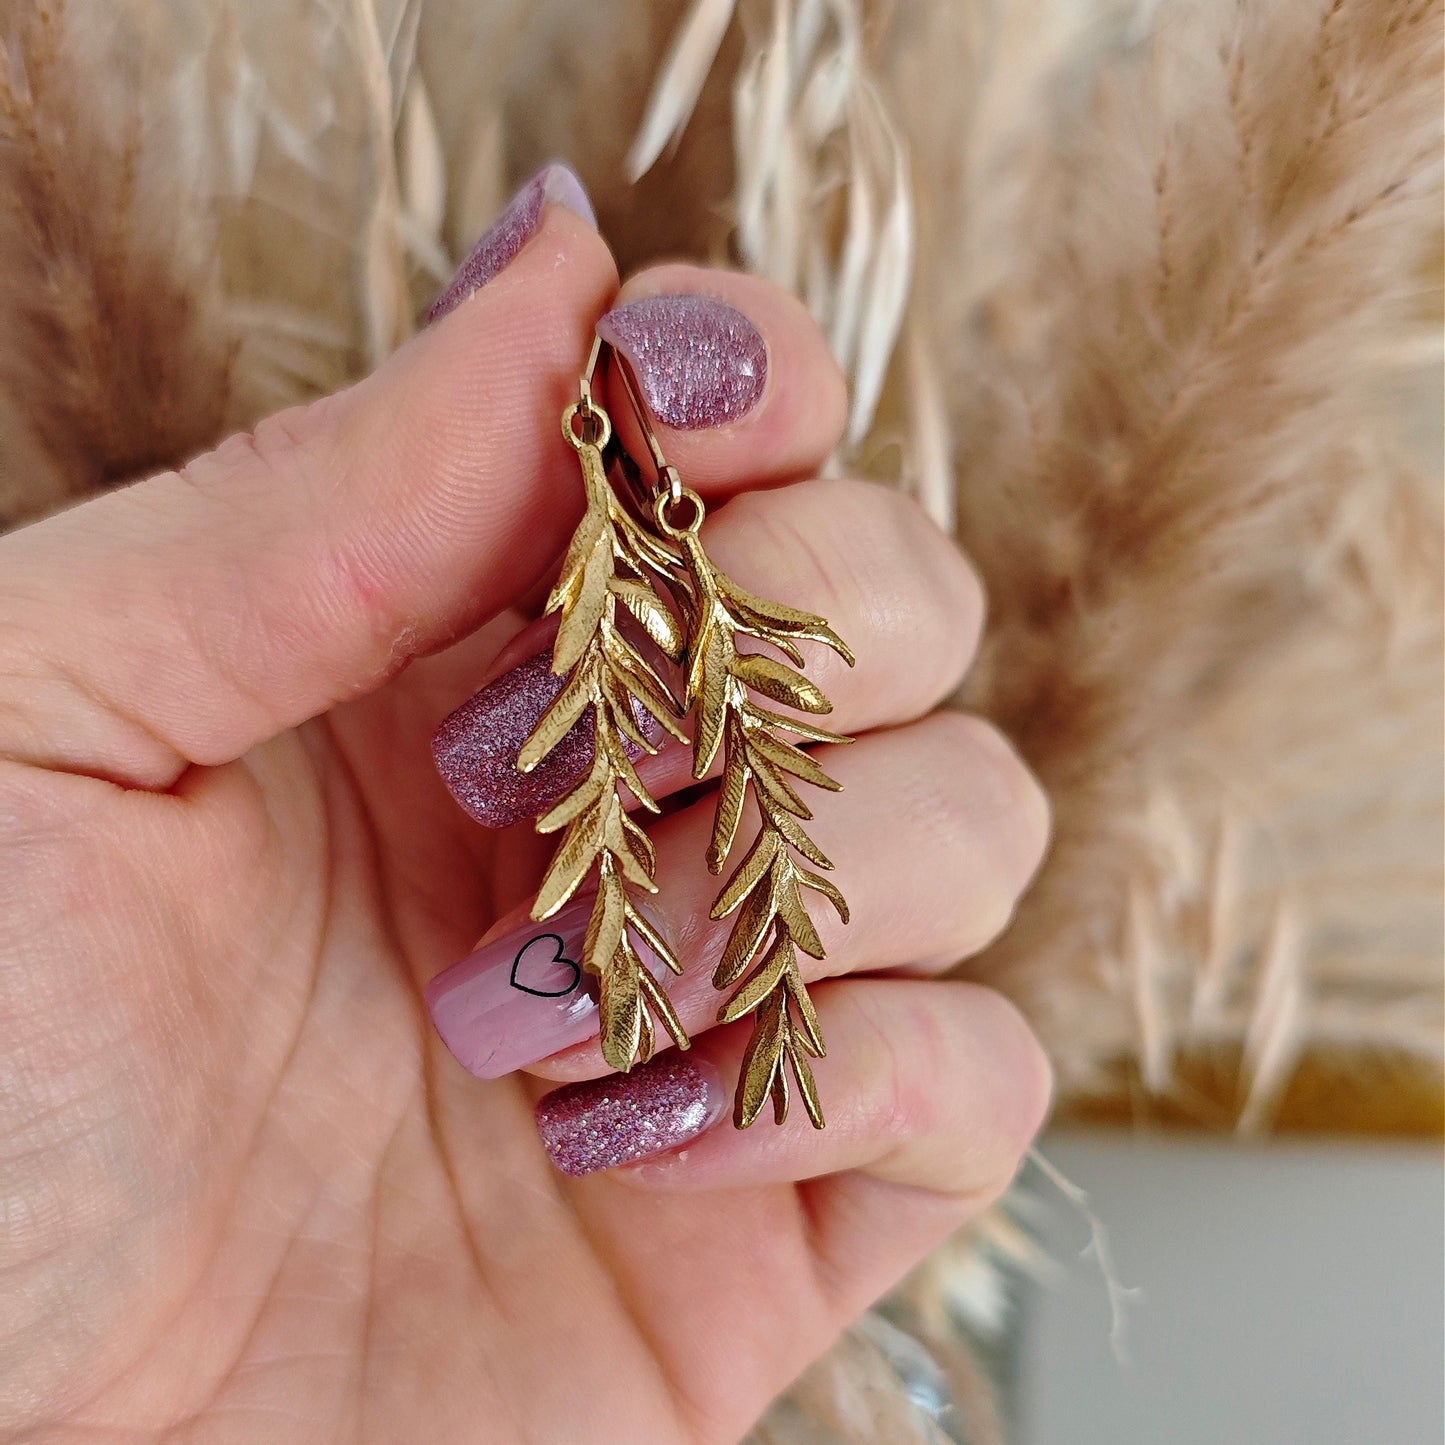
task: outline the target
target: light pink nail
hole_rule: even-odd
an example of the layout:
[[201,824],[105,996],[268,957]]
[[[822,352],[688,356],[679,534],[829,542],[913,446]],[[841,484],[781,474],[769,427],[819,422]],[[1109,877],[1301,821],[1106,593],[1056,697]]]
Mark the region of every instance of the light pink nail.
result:
[[[484,944],[471,956],[437,976],[426,989],[426,1002],[436,1029],[451,1052],[468,1071],[483,1079],[499,1078],[597,1035],[599,1011],[591,984],[581,967],[584,938],[594,899],[576,899],[544,923],[533,923]],[[647,967],[659,978],[672,977],[635,932],[631,939]]]
[[535,1110],[539,1134],[552,1162],[566,1175],[577,1177],[649,1158],[695,1139],[722,1116],[727,1101],[718,1070],[708,1062],[671,1049],[650,1062],[624,1074],[563,1086],[542,1097]]

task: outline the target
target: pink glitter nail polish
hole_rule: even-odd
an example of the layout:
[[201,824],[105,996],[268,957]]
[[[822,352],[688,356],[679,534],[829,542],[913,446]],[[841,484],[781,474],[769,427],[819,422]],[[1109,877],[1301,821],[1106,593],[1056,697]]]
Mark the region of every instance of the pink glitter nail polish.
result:
[[743,313],[711,297],[696,295],[664,295],[638,299],[606,313],[597,324],[597,334],[628,358],[649,409],[659,422],[678,429],[712,428],[735,421],[751,410],[761,396],[767,379],[767,348],[762,336]]
[[590,707],[552,753],[527,775],[517,770],[519,751],[566,681],[550,671],[550,648],[500,675],[444,721],[432,740],[435,765],[453,796],[472,817],[487,827],[501,828],[545,812],[580,781],[592,763],[594,717]]
[[573,170],[559,162],[550,163],[522,188],[495,223],[483,235],[429,313],[428,320],[434,322],[461,303],[500,272],[514,258],[537,229],[547,205],[553,201],[566,206],[595,229],[596,217],[585,189]]
[[679,1146],[700,1135],[723,1115],[725,1098],[720,1075],[712,1065],[672,1049],[629,1073],[564,1086],[542,1097],[535,1109],[538,1131],[549,1156],[560,1171],[574,1178],[645,1159]]
[[[478,823],[500,829],[546,812],[584,777],[593,760],[594,712],[590,706],[557,746],[534,770],[524,775],[516,769],[520,750],[566,681],[552,672],[550,642],[541,652],[501,674],[443,721],[432,741],[434,763],[454,798]],[[637,719],[646,736],[656,745],[667,735],[655,719],[638,706]],[[643,753],[628,739],[625,749],[635,762]]]

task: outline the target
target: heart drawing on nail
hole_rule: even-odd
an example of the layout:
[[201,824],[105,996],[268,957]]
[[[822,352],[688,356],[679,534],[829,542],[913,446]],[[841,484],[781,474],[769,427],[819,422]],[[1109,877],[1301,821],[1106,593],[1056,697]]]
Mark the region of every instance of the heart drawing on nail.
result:
[[[530,938],[517,953],[512,964],[510,982],[513,987],[537,997],[560,999],[575,990],[581,978],[581,968],[577,962],[565,956],[565,943],[561,936],[549,933]],[[571,972],[559,986],[555,986],[560,980],[555,970],[559,966]],[[541,986],[551,982],[554,987]]]

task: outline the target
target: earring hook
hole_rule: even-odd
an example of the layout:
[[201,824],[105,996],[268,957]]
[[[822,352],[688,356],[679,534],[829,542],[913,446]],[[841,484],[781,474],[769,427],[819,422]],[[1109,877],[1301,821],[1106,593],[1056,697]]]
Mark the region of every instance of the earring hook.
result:
[[[671,504],[676,505],[682,500],[685,491],[679,471],[667,459],[642,400],[637,380],[627,359],[614,345],[607,343],[609,363],[615,367],[635,418],[646,442],[656,472],[658,493],[664,492]],[[600,337],[595,340],[592,354],[584,381],[584,388],[588,388],[601,341]]]

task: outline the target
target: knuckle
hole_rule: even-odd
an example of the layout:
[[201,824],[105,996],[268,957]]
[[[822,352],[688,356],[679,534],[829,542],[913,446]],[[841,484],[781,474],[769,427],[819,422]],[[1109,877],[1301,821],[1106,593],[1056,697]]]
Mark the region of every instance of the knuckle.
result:
[[810,552],[819,575],[816,586],[856,629],[860,658],[870,677],[885,681],[893,706],[915,714],[929,710],[954,691],[961,682],[976,650],[984,613],[983,587],[973,568],[917,501],[898,490],[863,481],[847,479],[818,482],[830,494],[809,509],[806,530],[821,531]]
[[940,527],[917,500],[901,492],[864,484],[881,502],[878,532],[885,538],[891,571],[908,582],[910,592],[908,624],[913,636],[925,636],[942,644],[932,651],[937,675],[937,697],[946,696],[960,684],[976,651],[986,611],[985,593],[980,575],[953,540]]
[[926,750],[929,795],[938,856],[963,859],[976,886],[955,893],[966,914],[959,925],[973,952],[1003,933],[1045,854],[1050,831],[1048,799],[1007,739],[991,724],[974,715],[946,711],[930,721],[938,746]]
[[179,474],[184,481],[202,491],[235,484],[238,477],[253,473],[285,476],[292,470],[295,462],[313,452],[327,433],[334,398],[327,397],[306,405],[294,406],[261,420],[252,430],[232,434],[211,451],[193,459],[180,468]]
[[890,1033],[891,1070],[891,1107],[895,1134],[914,1138],[929,1138],[944,1131],[952,1107],[938,1081],[949,1078],[954,1063],[950,1042],[936,1012],[922,1003],[920,994],[920,1002],[909,1007],[901,1027]]
[[983,588],[975,570],[917,502],[897,490],[854,479],[815,479],[778,492],[742,494],[729,504],[743,579],[829,618],[854,646],[874,697],[886,698],[889,716],[925,713],[958,687],[975,652],[984,614]]
[[1000,1147],[1007,1159],[1009,1175],[1037,1137],[1048,1116],[1053,1100],[1054,1078],[1051,1061],[1024,1014],[1014,1002],[998,991],[970,984],[977,989],[977,1005],[987,1011],[986,1027],[1002,1061],[1001,1075],[1009,1085],[1002,1093],[998,1115]]

